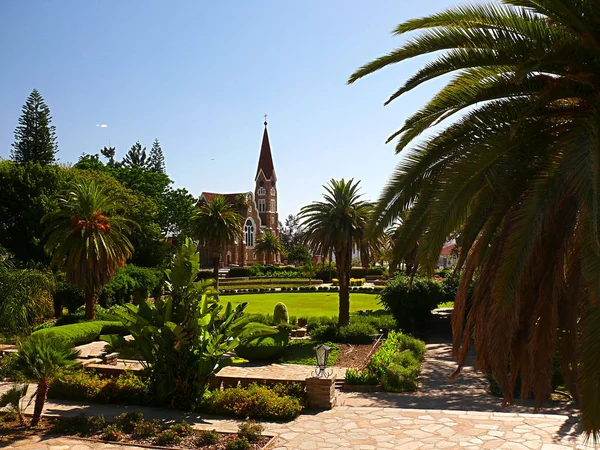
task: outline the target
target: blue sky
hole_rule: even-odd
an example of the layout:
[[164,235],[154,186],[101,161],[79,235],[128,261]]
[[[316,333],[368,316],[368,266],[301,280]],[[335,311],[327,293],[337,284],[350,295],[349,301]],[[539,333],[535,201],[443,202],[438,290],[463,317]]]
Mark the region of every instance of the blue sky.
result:
[[400,157],[394,154],[393,144],[385,144],[386,138],[402,124],[404,118],[429,99],[439,83],[430,83],[385,108],[383,102],[424,60],[411,61],[369,77],[352,86],[345,85],[348,77],[358,66],[397,47],[404,40],[389,34],[399,22],[443,9],[455,2],[436,0],[310,1],[203,1],[199,0],[157,1],[64,0],[58,1],[0,1],[0,157],[8,158],[21,107],[33,88],[37,88],[50,106],[59,139],[59,161],[74,163],[83,152],[94,153],[111,142],[120,158],[137,139],[149,148],[156,137],[164,149],[168,173],[177,187],[185,187],[196,196],[202,191],[235,192],[252,190],[263,127],[263,113],[268,113],[269,131],[278,180],[280,216],[298,212],[302,206],[320,198],[323,184],[332,178],[360,178],[366,199],[375,200]]

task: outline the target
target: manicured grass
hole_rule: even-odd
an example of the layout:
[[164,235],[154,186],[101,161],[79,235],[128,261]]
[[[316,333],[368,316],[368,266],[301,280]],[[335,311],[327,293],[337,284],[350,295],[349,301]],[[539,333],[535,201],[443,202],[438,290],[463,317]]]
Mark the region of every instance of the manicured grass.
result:
[[[318,344],[313,341],[307,340],[290,340],[290,344],[286,348],[282,357],[277,361],[281,363],[309,365],[315,365],[316,358],[314,348]],[[328,366],[334,365],[339,355],[339,349],[336,344],[329,342],[324,343],[331,348],[328,358]]]
[[[289,316],[303,317],[306,318],[313,316],[337,316],[338,312],[339,298],[338,292],[285,292],[287,293],[269,294],[247,294],[231,296],[223,296],[221,300],[225,302],[230,301],[235,305],[244,302],[249,302],[247,312],[251,313],[272,314],[275,306],[279,302],[284,303],[287,307]],[[383,308],[378,303],[378,296],[373,294],[355,293],[350,293],[350,311],[353,312],[361,310],[379,310]]]

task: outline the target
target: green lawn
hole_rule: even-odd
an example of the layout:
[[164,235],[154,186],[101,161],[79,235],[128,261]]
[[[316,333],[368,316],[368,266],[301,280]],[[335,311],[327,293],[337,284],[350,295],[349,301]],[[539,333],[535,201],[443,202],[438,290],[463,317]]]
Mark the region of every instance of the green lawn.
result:
[[[264,293],[223,296],[220,298],[225,302],[230,301],[234,304],[238,304],[244,302],[249,302],[247,312],[253,313],[272,314],[275,306],[278,302],[283,302],[287,307],[289,315],[299,317],[322,316],[336,316],[338,312],[339,296],[337,292],[288,292],[284,293],[274,293],[268,294]],[[383,308],[377,302],[378,296],[373,294],[355,293],[350,293],[350,311],[353,312],[360,310],[378,310]]]

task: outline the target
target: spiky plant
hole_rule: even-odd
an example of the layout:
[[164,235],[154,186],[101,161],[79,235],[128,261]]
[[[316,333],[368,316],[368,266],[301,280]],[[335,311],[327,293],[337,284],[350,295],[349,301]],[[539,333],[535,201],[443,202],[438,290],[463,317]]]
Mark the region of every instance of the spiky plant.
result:
[[[597,439],[600,435],[600,258],[600,100],[600,2],[593,0],[504,0],[499,3],[463,5],[427,17],[410,20],[398,26],[395,33],[420,32],[401,47],[359,69],[350,77],[350,82],[395,63],[431,53],[433,58],[391,96],[388,103],[428,81],[451,73],[450,81],[422,108],[406,120],[402,128],[389,138],[398,138],[397,152],[411,148],[395,171],[380,197],[374,225],[381,230],[405,209],[412,208],[401,229],[398,244],[405,254],[419,241],[417,261],[425,269],[432,269],[447,238],[460,229],[461,252],[459,264],[465,266],[453,313],[454,354],[462,368],[474,335],[478,368],[493,373],[504,393],[504,403],[512,403],[515,384],[520,372],[524,396],[533,391],[538,405],[548,398],[552,389],[553,359],[557,349],[565,381],[573,396],[581,402],[583,428]],[[414,139],[435,124],[442,124],[430,137],[415,145]],[[471,299],[467,296],[475,273],[479,274]]]
[[52,339],[48,339],[34,335],[23,342],[19,348],[17,355],[17,365],[26,377],[33,381],[37,381],[37,387],[35,395],[34,411],[31,422],[32,427],[38,424],[42,414],[50,382],[57,374],[61,369],[72,367],[78,365],[77,359],[79,352],[72,350],[69,345],[60,340]]
[[86,318],[95,319],[94,306],[95,292],[112,280],[117,269],[124,266],[125,262],[132,256],[133,247],[127,236],[136,224],[117,215],[111,214],[117,206],[109,197],[101,186],[92,181],[85,180],[77,184],[66,193],[58,197],[59,209],[46,215],[41,221],[46,224],[45,236],[48,238],[44,249],[52,256],[52,262],[65,271],[67,283],[83,288],[86,301]]
[[313,250],[314,254],[327,255],[332,251],[335,257],[339,285],[339,313],[338,320],[340,325],[348,325],[350,316],[349,282],[352,263],[352,250],[359,247],[363,241],[372,207],[370,203],[360,200],[359,183],[351,179],[347,181],[343,179],[337,180],[332,179],[329,184],[324,186],[325,191],[323,201],[315,202],[302,208],[300,215],[303,221],[305,242]]
[[221,253],[227,246],[235,242],[236,239],[241,239],[242,231],[243,217],[233,209],[232,205],[227,200],[224,196],[218,195],[202,205],[195,213],[193,224],[196,238],[209,249],[213,266],[213,275],[215,287],[218,291],[219,283],[219,277],[218,275]]
[[267,259],[267,263],[272,263],[275,255],[285,252],[285,249],[279,238],[276,234],[269,230],[267,230],[261,235],[257,238],[256,243],[254,249],[256,254],[261,255],[265,255]]
[[0,408],[5,407],[9,407],[16,414],[20,424],[25,426],[24,413],[24,409],[22,405],[23,400],[27,393],[29,385],[28,384],[20,385],[16,384],[7,391],[3,393],[0,397]]

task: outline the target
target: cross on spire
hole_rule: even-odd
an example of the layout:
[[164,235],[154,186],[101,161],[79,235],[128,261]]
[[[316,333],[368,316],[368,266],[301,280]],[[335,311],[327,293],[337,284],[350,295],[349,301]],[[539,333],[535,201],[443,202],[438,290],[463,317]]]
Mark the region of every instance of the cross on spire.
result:
[[265,112],[264,117],[265,120],[264,125],[267,126],[267,115]]

